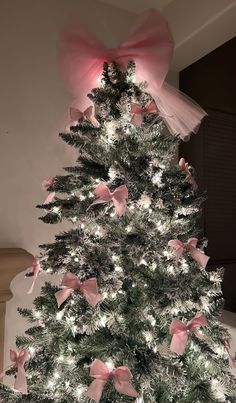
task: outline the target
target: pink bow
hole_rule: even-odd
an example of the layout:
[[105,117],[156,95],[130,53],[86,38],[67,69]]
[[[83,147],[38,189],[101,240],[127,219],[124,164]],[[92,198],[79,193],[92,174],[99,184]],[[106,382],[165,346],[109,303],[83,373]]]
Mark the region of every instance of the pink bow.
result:
[[54,178],[53,177],[49,177],[49,178],[42,181],[42,186],[43,190],[48,191],[48,189],[52,186],[54,182]]
[[82,118],[84,118],[89,121],[96,127],[100,126],[99,125],[99,123],[93,115],[93,106],[90,106],[83,111],[85,112],[83,112],[76,108],[72,107],[70,109],[70,117],[72,122],[75,121],[79,122]]
[[226,352],[228,356],[228,361],[230,369],[231,368],[236,368],[236,365],[234,360],[230,353],[230,344],[228,340],[225,340],[224,344]]
[[189,164],[187,162],[186,163],[184,158],[181,158],[179,162],[179,166],[182,171],[186,172],[186,178],[192,185],[194,190],[195,190],[199,187],[198,186],[190,171],[189,170]]
[[136,24],[128,39],[124,41],[116,48],[106,48],[102,42],[101,42],[79,22],[75,23],[69,23],[63,34],[61,48],[61,59],[64,76],[67,83],[77,100],[75,104],[84,106],[87,102],[86,97],[89,92],[94,88],[98,87],[98,81],[101,77],[104,62],[110,62],[114,61],[120,64],[121,68],[126,69],[128,61],[133,60],[136,65],[136,76],[138,81],[146,81],[148,84],[148,91],[153,97],[166,124],[173,135],[179,135],[183,138],[187,136],[192,132],[197,130],[201,120],[206,114],[200,106],[178,90],[164,82],[167,73],[172,59],[174,44],[173,38],[166,20],[155,9],[151,9],[141,17]]
[[124,366],[119,367],[111,371],[109,369],[101,360],[95,359],[91,366],[90,372],[90,376],[96,378],[91,384],[88,389],[84,394],[97,403],[99,403],[105,386],[109,379],[109,377],[113,379],[114,386],[117,391],[122,394],[132,397],[138,397],[139,395],[137,391],[134,388],[131,383],[132,375],[128,367]]
[[185,351],[186,347],[189,333],[193,333],[200,338],[208,339],[208,337],[200,333],[199,330],[202,327],[208,326],[207,320],[204,314],[197,314],[187,325],[176,319],[172,320],[170,327],[170,333],[172,337],[170,348],[171,351],[177,353],[175,354],[182,355]]
[[125,213],[126,209],[126,200],[128,197],[128,190],[126,186],[127,185],[122,185],[117,188],[116,188],[114,192],[110,192],[110,191],[107,185],[103,182],[99,183],[101,184],[98,184],[94,192],[98,199],[93,202],[92,205],[100,204],[102,203],[106,203],[112,201],[115,207],[116,213],[120,216],[121,216]]
[[152,113],[157,113],[158,111],[156,104],[154,101],[152,101],[144,107],[143,107],[136,103],[131,103],[131,114],[133,114],[131,121],[132,124],[137,127],[141,126],[145,114]]
[[[43,180],[42,184],[42,188],[46,191],[48,191],[48,189],[52,186],[54,182],[54,178],[52,177],[47,178],[49,179]],[[55,192],[49,192],[48,196],[47,197],[43,203],[43,204],[47,204],[51,203],[54,199],[55,195]]]
[[[10,350],[10,358],[13,363],[13,366],[17,368],[17,375],[15,380],[14,389],[22,393],[22,394],[26,394],[28,393],[26,375],[24,367],[25,363],[29,357],[28,352],[26,349],[24,349],[19,352],[18,352],[14,350]],[[10,367],[3,371],[0,375],[0,379],[5,375],[6,371],[12,367],[11,365]]]
[[33,261],[32,265],[29,269],[28,273],[33,277],[33,281],[31,286],[27,293],[27,294],[31,294],[33,291],[35,283],[39,273],[41,270],[40,261],[38,257],[35,257]]
[[168,245],[176,249],[176,257],[177,263],[181,257],[184,251],[189,251],[194,260],[202,267],[205,268],[209,259],[209,257],[203,253],[200,249],[196,248],[198,240],[197,238],[191,238],[186,242],[188,243],[183,243],[183,242],[177,239],[168,241]]
[[74,290],[80,289],[87,301],[91,306],[95,307],[98,302],[102,300],[102,295],[98,293],[97,282],[96,278],[92,278],[81,282],[79,278],[71,272],[65,274],[62,281],[62,285],[63,289],[55,293],[55,295],[59,308],[63,302],[69,297]]

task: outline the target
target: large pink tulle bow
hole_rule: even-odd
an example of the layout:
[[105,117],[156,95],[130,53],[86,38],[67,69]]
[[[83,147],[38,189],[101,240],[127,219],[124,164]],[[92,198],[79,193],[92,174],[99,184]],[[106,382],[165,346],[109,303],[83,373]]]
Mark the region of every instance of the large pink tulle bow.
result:
[[158,112],[158,109],[154,101],[152,101],[144,107],[136,103],[131,103],[131,114],[133,115],[131,121],[132,124],[137,127],[141,126],[145,114],[152,113],[154,114]]
[[69,23],[62,36],[61,51],[61,59],[64,76],[67,84],[76,98],[75,106],[84,107],[88,104],[87,94],[94,88],[98,87],[102,72],[104,62],[110,62],[115,61],[125,70],[129,61],[132,60],[136,63],[136,76],[138,81],[146,81],[148,85],[147,91],[151,94],[157,105],[161,116],[172,134],[184,138],[197,130],[201,120],[206,114],[202,108],[189,98],[178,90],[164,82],[167,73],[169,69],[173,53],[174,45],[174,41],[167,22],[155,9],[150,9],[148,12],[141,16],[140,20],[136,23],[129,37],[116,48],[106,48],[102,42],[79,22],[75,23]]
[[231,368],[236,368],[236,365],[234,360],[230,353],[230,344],[228,340],[225,340],[224,343],[225,349],[228,356],[228,361],[230,369]]
[[202,338],[208,339],[208,337],[202,334],[199,329],[202,327],[208,326],[207,320],[204,314],[197,314],[192,320],[185,325],[184,323],[176,319],[172,320],[170,327],[170,333],[172,337],[170,348],[171,351],[177,353],[175,354],[182,355],[185,351],[186,347],[189,333],[194,333],[197,337]]
[[99,123],[96,119],[93,114],[93,106],[90,106],[83,111],[85,112],[83,112],[76,108],[72,107],[70,109],[70,117],[72,122],[74,121],[78,122],[83,118],[84,118],[89,121],[96,127],[100,126],[99,125]]
[[[32,265],[28,270],[28,274],[30,274],[30,277],[33,277],[33,281],[31,286],[27,293],[27,294],[31,294],[33,291],[35,284],[37,278],[39,273],[41,270],[40,261],[38,257],[36,256],[33,261],[32,264]],[[27,277],[29,277],[28,275]]]
[[191,183],[194,190],[195,190],[199,187],[198,186],[190,171],[189,170],[189,164],[184,160],[186,159],[182,158],[179,161],[179,166],[182,171],[186,173],[186,179]]
[[27,361],[29,356],[28,352],[25,348],[19,352],[16,351],[11,349],[10,352],[10,358],[13,363],[13,365],[12,365],[3,371],[0,375],[0,379],[5,375],[6,371],[12,367],[12,366],[17,368],[17,373],[14,386],[14,389],[22,393],[23,394],[27,394],[28,392],[26,376],[25,370],[24,366],[26,361]]
[[98,184],[94,192],[98,199],[93,202],[92,205],[100,204],[105,203],[112,201],[115,207],[116,213],[120,216],[121,216],[125,213],[126,209],[126,200],[128,197],[128,190],[126,185],[122,185],[117,188],[112,192],[111,193],[106,183],[102,182],[102,183]]
[[183,243],[183,242],[177,239],[173,240],[169,240],[168,245],[176,249],[176,260],[179,261],[179,260],[182,256],[184,252],[184,251],[188,251],[196,262],[202,267],[205,268],[209,259],[210,258],[201,251],[201,250],[196,247],[198,242],[198,238],[191,238],[186,242],[188,243]]
[[98,293],[97,282],[96,278],[89,279],[82,282],[77,276],[69,272],[64,275],[62,282],[62,289],[55,293],[55,295],[59,308],[63,302],[69,297],[74,290],[80,289],[89,304],[94,307],[96,306],[98,302],[102,300],[102,295]]
[[113,379],[114,386],[117,391],[122,394],[132,397],[138,397],[139,395],[137,391],[134,388],[131,383],[132,375],[128,367],[124,366],[119,367],[113,370],[109,370],[109,369],[101,360],[95,359],[91,366],[90,372],[90,376],[96,378],[91,384],[88,389],[84,394],[97,403],[99,403],[105,386],[109,379],[109,377]]

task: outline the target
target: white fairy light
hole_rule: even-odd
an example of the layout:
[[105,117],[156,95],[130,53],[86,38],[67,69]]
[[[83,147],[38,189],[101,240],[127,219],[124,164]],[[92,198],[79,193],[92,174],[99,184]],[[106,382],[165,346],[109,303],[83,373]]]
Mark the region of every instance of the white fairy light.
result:
[[156,322],[156,319],[151,315],[147,315],[147,319],[149,320],[151,325],[154,326],[155,326]]
[[71,220],[74,224],[77,220],[77,217],[75,216],[71,218]]
[[113,211],[111,214],[110,212],[110,217],[114,217],[115,215],[115,213]]
[[106,315],[102,315],[104,316],[101,316],[100,320],[100,324],[104,327],[105,327],[108,320],[108,317]]
[[80,402],[80,399],[83,393],[85,392],[86,388],[83,386],[78,386],[76,389],[76,396],[79,400]]
[[118,266],[115,266],[115,271],[118,272],[122,272],[123,271],[122,267]]
[[34,347],[30,346],[29,345],[28,349],[30,353],[31,357],[32,356],[34,355],[36,350],[35,349]]
[[84,195],[80,194],[79,197],[80,200],[82,201],[86,199],[86,197]]
[[105,363],[105,364],[111,372],[112,370],[113,372],[113,370],[115,366],[113,361],[110,357]]
[[108,293],[106,292],[107,291],[103,292],[103,297],[104,299],[108,297]]
[[53,376],[55,379],[59,379],[60,377],[60,376],[59,372],[55,371],[57,372],[54,372]]
[[67,389],[70,385],[70,382],[68,381],[67,382],[66,380],[65,385]]
[[81,229],[84,229],[85,227],[84,223],[83,222],[80,226]]
[[53,270],[50,268],[49,267],[46,271],[46,273],[52,273]]
[[34,314],[35,318],[40,319],[41,317],[41,312],[39,311],[35,311]]
[[127,233],[131,232],[132,228],[131,225],[127,225],[129,226],[126,226],[125,230],[127,231],[125,232],[129,232]]
[[112,293],[111,296],[112,299],[115,299],[117,297],[117,293]]
[[60,321],[62,318],[64,314],[64,310],[60,310],[62,311],[57,312],[56,316],[56,320]]
[[168,267],[167,265],[166,271],[171,274],[175,274],[175,269],[173,265],[169,265]]
[[139,265],[143,265],[147,266],[148,265],[147,261],[143,258],[142,258],[139,263]]
[[60,207],[55,206],[55,207],[52,208],[52,212],[57,213],[60,211]]
[[77,257],[75,257],[74,260],[75,262],[79,262],[79,258]]
[[147,331],[143,333],[144,337],[146,341],[147,343],[148,341],[148,343],[153,341],[153,335],[151,334],[152,333]]
[[67,357],[67,364],[72,365],[76,364],[75,363],[75,359],[73,357],[69,357],[68,359]]
[[65,361],[65,357],[62,355],[61,355],[57,358],[58,362],[64,362]]
[[52,389],[53,388],[55,384],[54,381],[50,380],[49,379],[47,386],[48,388]]
[[111,258],[112,258],[113,261],[117,261],[119,258],[117,255],[113,254]]
[[151,262],[153,263],[149,266],[149,268],[151,271],[155,271],[157,267],[157,264],[155,262]]
[[151,180],[152,180],[152,182],[153,184],[158,186],[159,187],[163,186],[162,179],[162,171],[159,172],[154,174],[154,175]]

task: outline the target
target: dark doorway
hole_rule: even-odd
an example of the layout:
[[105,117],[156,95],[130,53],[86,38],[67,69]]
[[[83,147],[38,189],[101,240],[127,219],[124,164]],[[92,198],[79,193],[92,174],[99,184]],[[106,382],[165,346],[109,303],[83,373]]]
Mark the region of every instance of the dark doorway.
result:
[[208,265],[210,271],[216,267],[225,266],[223,289],[225,300],[225,309],[236,312],[236,38],[234,38],[182,71],[180,75],[180,89],[192,97],[208,112],[208,116],[204,121],[198,133],[192,136],[188,143],[182,143],[180,147],[180,156],[184,156],[188,162],[194,166],[197,172],[198,183],[201,188],[207,190],[207,200],[204,206],[203,221],[205,235],[209,241],[207,253],[211,258]]

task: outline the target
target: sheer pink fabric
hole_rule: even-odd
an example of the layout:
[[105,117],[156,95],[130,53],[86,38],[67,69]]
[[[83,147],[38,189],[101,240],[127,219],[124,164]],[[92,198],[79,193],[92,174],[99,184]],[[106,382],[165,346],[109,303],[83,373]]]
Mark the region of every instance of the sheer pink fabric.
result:
[[116,48],[106,48],[102,42],[97,39],[95,35],[90,32],[79,22],[71,24],[65,29],[62,37],[61,50],[61,59],[64,77],[66,82],[76,99],[75,104],[77,107],[84,108],[89,105],[89,100],[86,96],[92,89],[99,86],[104,62],[116,61],[124,70],[131,59],[136,63],[136,77],[138,82],[142,81],[146,81],[148,85],[147,91],[151,94],[155,101],[163,119],[171,133],[174,135],[179,135],[184,138],[197,130],[201,120],[207,113],[188,97],[170,85],[164,82],[167,73],[169,69],[173,53],[174,43],[167,21],[155,10],[151,9],[141,17],[134,27],[128,39],[124,41]]

